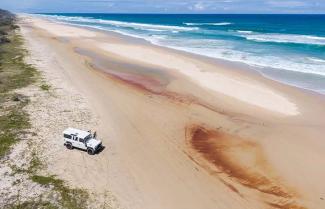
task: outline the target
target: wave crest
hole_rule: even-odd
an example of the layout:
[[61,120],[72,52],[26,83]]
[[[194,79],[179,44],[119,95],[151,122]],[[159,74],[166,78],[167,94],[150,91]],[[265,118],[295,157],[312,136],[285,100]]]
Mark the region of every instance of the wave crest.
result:
[[306,44],[315,45],[325,45],[325,37],[312,36],[306,35],[299,35],[281,34],[257,34],[253,35],[250,35],[242,36],[248,40],[259,42],[266,42],[285,43]]
[[234,23],[226,22],[220,22],[218,23],[184,23],[185,25],[190,26],[196,26],[205,25],[220,26],[230,25]]
[[126,22],[111,20],[96,19],[92,18],[85,17],[71,16],[49,15],[42,15],[47,17],[54,18],[57,20],[75,22],[93,23],[98,24],[102,24],[111,25],[116,27],[120,27],[131,28],[141,30],[146,30],[159,32],[168,31],[176,32],[183,31],[187,31],[198,30],[198,28],[196,27],[185,27],[168,25],[164,25],[152,24],[144,23]]
[[171,31],[187,31],[196,30],[199,28],[191,27],[187,27],[175,26],[165,25],[147,24],[141,23],[123,22],[119,21],[103,20],[99,20],[100,22],[101,23],[113,25],[115,26],[130,27],[137,29],[141,29],[161,31],[166,31],[164,30]]
[[253,32],[253,31],[239,30],[235,31],[242,34],[252,34]]

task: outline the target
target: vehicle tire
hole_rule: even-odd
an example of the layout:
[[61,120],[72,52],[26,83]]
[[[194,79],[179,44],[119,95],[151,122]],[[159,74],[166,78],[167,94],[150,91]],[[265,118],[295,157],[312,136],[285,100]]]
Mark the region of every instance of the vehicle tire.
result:
[[68,149],[72,150],[73,148],[73,147],[71,143],[67,143],[66,145],[67,149]]
[[87,152],[89,155],[94,155],[95,153],[93,149],[89,148],[88,147]]

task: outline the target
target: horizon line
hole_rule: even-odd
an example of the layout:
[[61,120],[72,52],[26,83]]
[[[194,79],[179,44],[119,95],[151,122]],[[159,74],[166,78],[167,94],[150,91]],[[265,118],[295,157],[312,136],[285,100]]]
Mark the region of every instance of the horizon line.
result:
[[184,15],[325,15],[325,13],[145,13],[147,12],[141,13],[137,13],[117,12],[72,12],[13,12],[15,13],[19,13],[38,14],[119,14],[138,15]]

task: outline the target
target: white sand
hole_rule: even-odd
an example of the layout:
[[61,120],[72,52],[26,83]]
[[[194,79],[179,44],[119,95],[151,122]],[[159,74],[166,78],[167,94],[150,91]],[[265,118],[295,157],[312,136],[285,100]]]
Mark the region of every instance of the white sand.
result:
[[47,31],[55,36],[61,37],[78,38],[85,37],[83,38],[88,38],[95,37],[96,35],[96,33],[91,31],[80,28],[74,27],[76,28],[68,27],[61,27],[60,25],[47,21],[37,18],[39,19],[34,19],[36,20],[32,23],[34,24],[38,27]]
[[[246,81],[242,78],[231,77],[217,72],[209,72],[205,71],[189,61],[170,54],[164,54],[159,51],[134,45],[114,44],[105,44],[97,46],[114,54],[141,62],[158,66],[174,69],[187,76],[201,86],[237,99],[244,102],[272,111],[286,115],[297,115],[299,112],[296,105],[288,100],[288,99],[277,92],[273,91],[267,87],[260,84],[252,83],[252,80]],[[133,57],[129,57],[131,53]]]

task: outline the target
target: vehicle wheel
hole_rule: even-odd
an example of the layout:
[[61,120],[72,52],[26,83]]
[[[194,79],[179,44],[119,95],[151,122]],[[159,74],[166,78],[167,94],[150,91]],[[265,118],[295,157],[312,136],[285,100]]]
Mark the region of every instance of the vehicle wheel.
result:
[[66,145],[67,149],[71,149],[69,150],[73,149],[73,147],[71,143],[67,143]]
[[93,149],[89,148],[88,150],[87,148],[87,153],[90,155],[94,155],[95,153]]

